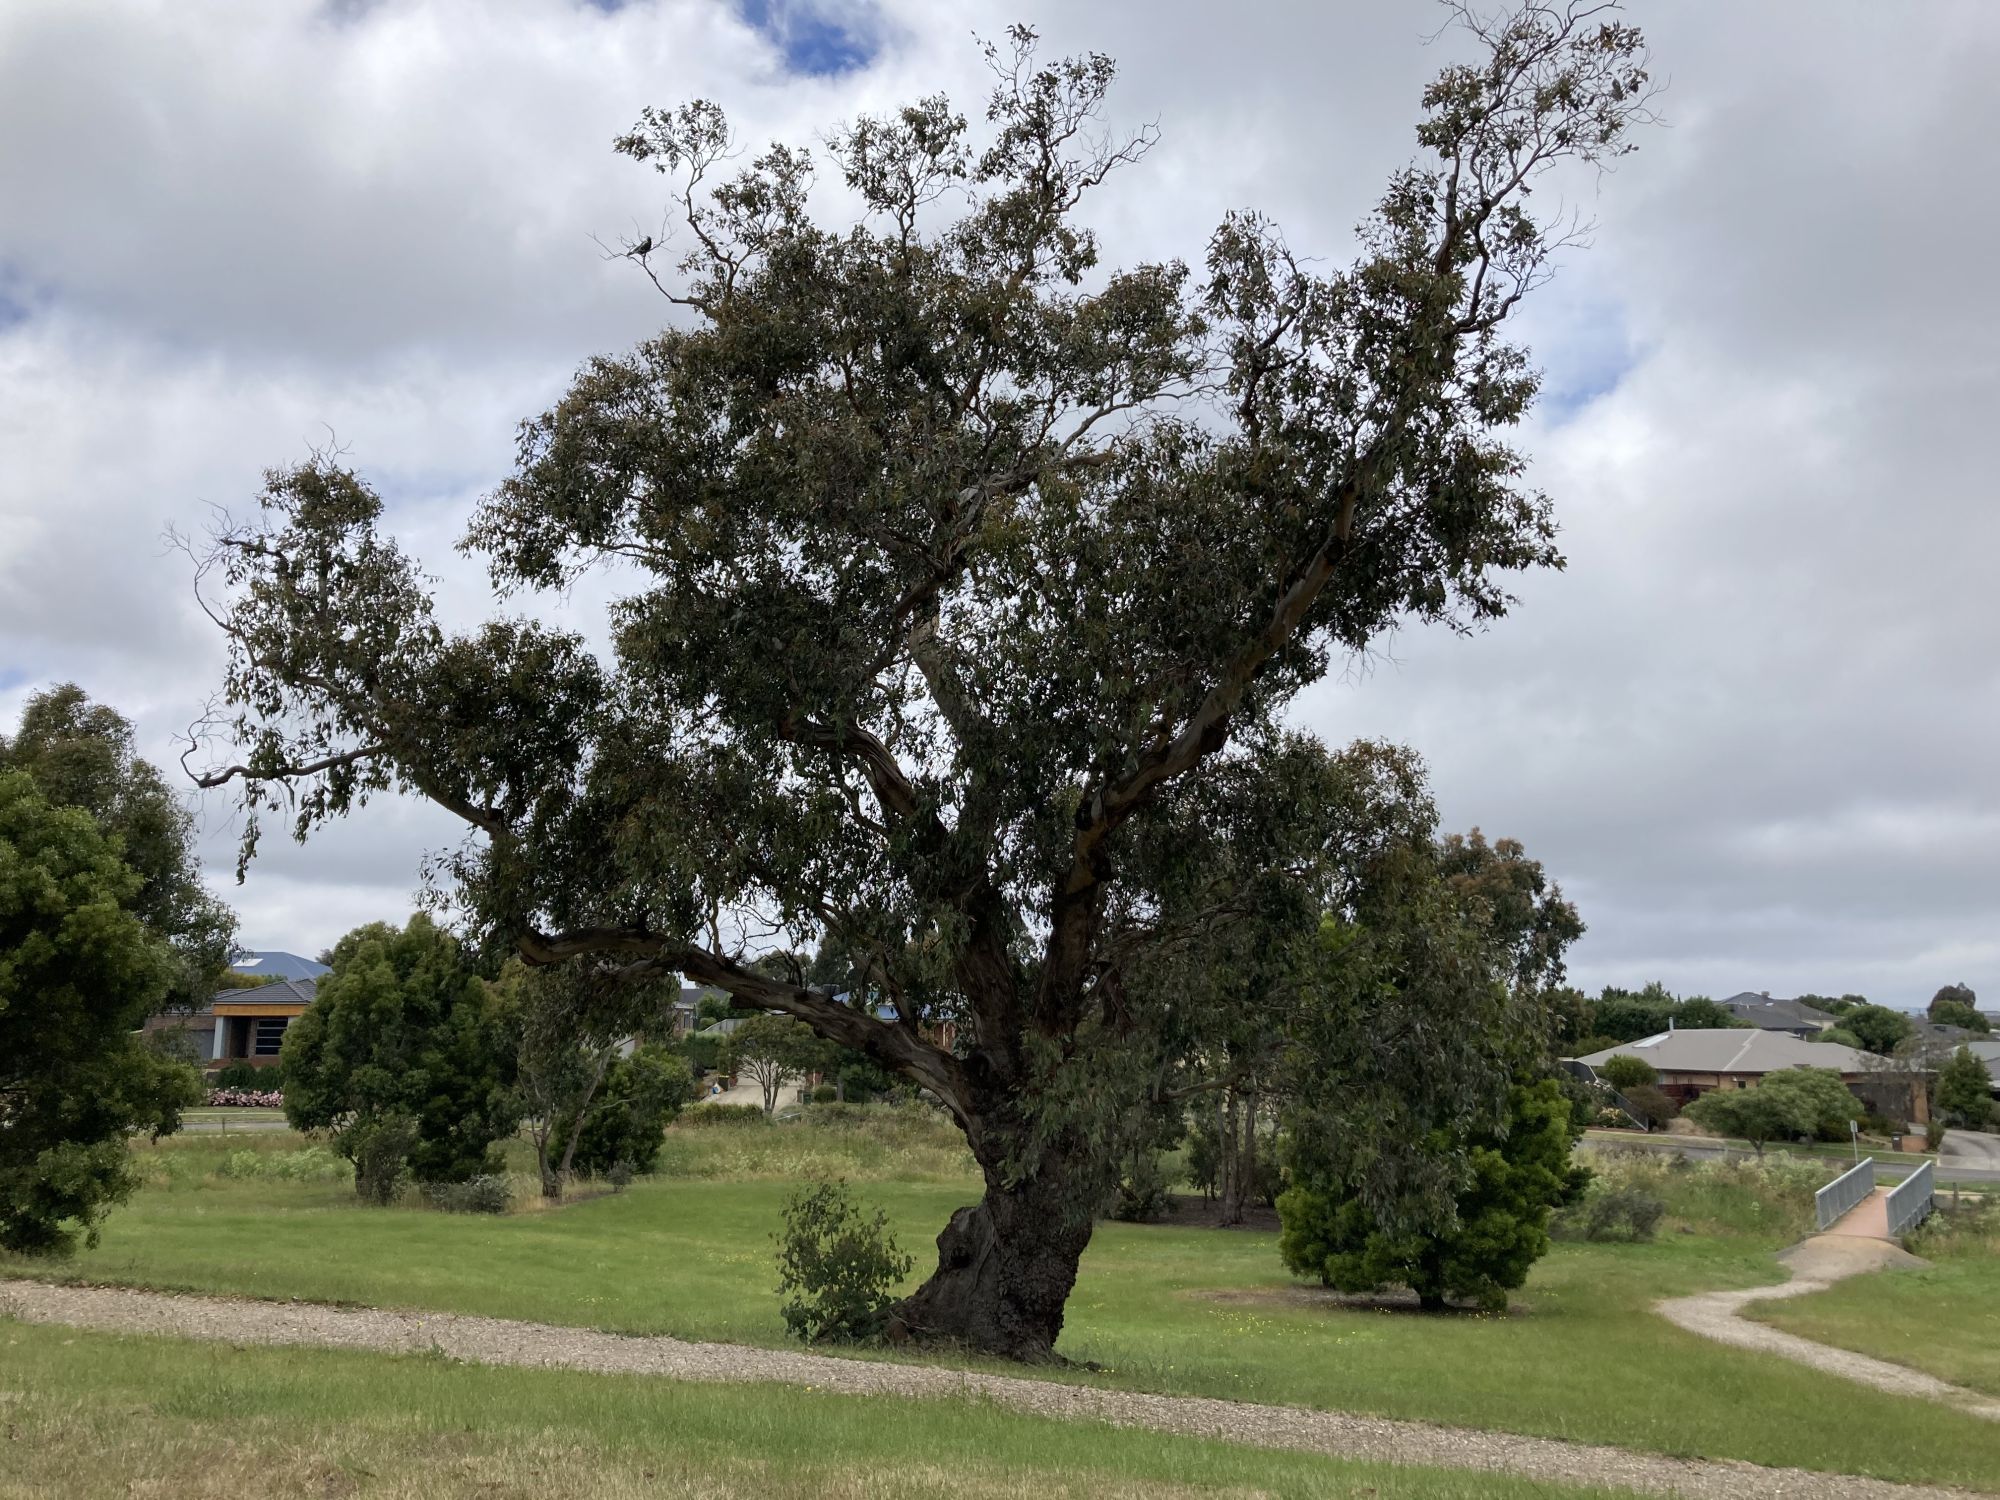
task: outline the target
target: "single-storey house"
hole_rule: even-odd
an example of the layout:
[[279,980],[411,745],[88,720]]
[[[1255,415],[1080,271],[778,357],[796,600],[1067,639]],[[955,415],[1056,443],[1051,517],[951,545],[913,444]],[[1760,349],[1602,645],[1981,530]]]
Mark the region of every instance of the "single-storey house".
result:
[[1749,1088],[1773,1072],[1806,1067],[1832,1069],[1872,1112],[1919,1124],[1928,1120],[1927,1090],[1910,1074],[1891,1069],[1884,1058],[1836,1043],[1811,1043],[1777,1030],[1689,1028],[1669,1031],[1619,1045],[1575,1059],[1595,1071],[1615,1056],[1631,1056],[1649,1063],[1659,1075],[1659,1088],[1680,1103],[1717,1088]]
[[233,973],[269,980],[264,984],[218,990],[200,1010],[151,1016],[142,1024],[144,1033],[172,1031],[185,1033],[196,1057],[212,1067],[239,1060],[262,1066],[275,1063],[285,1027],[313,1001],[317,979],[331,971],[317,961],[282,951],[250,952],[238,952],[229,969]]
[[1719,1003],[1737,1019],[1759,1029],[1784,1033],[1804,1039],[1837,1026],[1840,1018],[1794,999],[1774,999],[1766,992],[1742,992]]
[[285,1030],[315,999],[316,980],[303,977],[257,987],[218,992],[209,1008],[215,1019],[211,1058],[216,1065],[243,1060],[260,1067],[277,1064]]

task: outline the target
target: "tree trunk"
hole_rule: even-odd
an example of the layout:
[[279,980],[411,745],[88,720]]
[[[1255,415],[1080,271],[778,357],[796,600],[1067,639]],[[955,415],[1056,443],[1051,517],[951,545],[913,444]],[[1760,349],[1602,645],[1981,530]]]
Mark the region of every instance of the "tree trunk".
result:
[[1244,1154],[1238,1121],[1238,1097],[1234,1089],[1222,1092],[1222,1134],[1219,1155],[1222,1164],[1221,1206],[1217,1220],[1224,1225],[1237,1225],[1244,1221],[1248,1187],[1244,1172]]
[[1054,1362],[1065,1308],[1105,1185],[1106,1173],[1093,1167],[1086,1153],[1069,1157],[1045,1151],[1034,1176],[1011,1181],[993,1165],[986,1166],[987,1187],[981,1204],[958,1209],[938,1238],[938,1266],[929,1279],[895,1309],[891,1335],[946,1342],[1004,1358],[1037,1363]]
[[1236,1197],[1236,1217],[1240,1221],[1256,1189],[1256,1090],[1248,1090],[1244,1096],[1244,1133],[1242,1137],[1242,1169],[1235,1177],[1242,1185]]

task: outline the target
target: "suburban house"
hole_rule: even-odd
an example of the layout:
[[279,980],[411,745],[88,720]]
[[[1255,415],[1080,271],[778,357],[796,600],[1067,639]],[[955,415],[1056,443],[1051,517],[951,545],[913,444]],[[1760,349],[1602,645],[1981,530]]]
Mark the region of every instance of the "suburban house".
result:
[[219,1065],[244,1060],[258,1067],[277,1064],[285,1030],[314,1000],[317,980],[299,977],[252,988],[221,991],[212,1000],[209,1009],[214,1018],[211,1060]]
[[1691,1029],[1671,1030],[1575,1059],[1595,1071],[1615,1056],[1631,1056],[1649,1063],[1659,1075],[1659,1087],[1679,1104],[1717,1088],[1749,1088],[1769,1074],[1791,1068],[1810,1067],[1837,1070],[1845,1084],[1871,1112],[1920,1125],[1928,1120],[1927,1092],[1918,1077],[1892,1068],[1884,1058],[1836,1043],[1810,1043],[1779,1029]]
[[206,1006],[191,1013],[150,1017],[142,1028],[146,1032],[184,1031],[198,1057],[213,1067],[240,1060],[258,1066],[276,1064],[285,1028],[313,1002],[318,977],[330,971],[325,965],[292,953],[274,951],[238,953],[230,972],[272,981],[266,983],[217,991]]
[[1719,1002],[1737,1019],[1761,1030],[1784,1033],[1801,1038],[1807,1038],[1838,1025],[1839,1017],[1793,999],[1774,999],[1766,992],[1743,992]]

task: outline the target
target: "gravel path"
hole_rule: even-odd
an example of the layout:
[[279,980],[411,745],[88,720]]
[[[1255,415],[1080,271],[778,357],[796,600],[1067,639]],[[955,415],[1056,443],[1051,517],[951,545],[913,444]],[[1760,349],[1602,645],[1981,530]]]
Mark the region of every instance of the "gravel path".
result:
[[1845,1277],[1900,1265],[1921,1265],[1925,1262],[1880,1239],[1836,1234],[1815,1235],[1781,1257],[1792,1270],[1792,1279],[1783,1284],[1736,1291],[1719,1291],[1660,1301],[1655,1310],[1683,1329],[1732,1346],[1769,1353],[1890,1393],[1940,1401],[1984,1419],[2000,1421],[2000,1402],[1985,1394],[1952,1385],[1914,1369],[1819,1343],[1765,1324],[1748,1321],[1737,1315],[1744,1306],[1757,1301],[1785,1299],[1822,1291]]
[[1968,1492],[1727,1461],[1689,1460],[1549,1439],[1310,1410],[1128,1392],[993,1374],[655,1337],[626,1337],[592,1330],[467,1316],[270,1302],[34,1282],[0,1278],[0,1314],[28,1322],[249,1344],[294,1345],[407,1352],[433,1351],[479,1363],[665,1376],[685,1380],[786,1383],[851,1394],[980,1398],[1032,1415],[1162,1431],[1341,1457],[1513,1474],[1547,1481],[1612,1486],[1693,1500],[1812,1496],[1832,1500],[1955,1500]]

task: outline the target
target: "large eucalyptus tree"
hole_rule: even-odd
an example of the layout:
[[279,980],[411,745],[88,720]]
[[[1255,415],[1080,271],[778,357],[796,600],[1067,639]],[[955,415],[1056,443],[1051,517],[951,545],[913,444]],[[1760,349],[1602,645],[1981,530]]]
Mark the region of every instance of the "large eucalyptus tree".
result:
[[[1500,435],[1528,410],[1537,377],[1501,329],[1567,234],[1530,216],[1528,190],[1553,163],[1616,158],[1648,99],[1641,37],[1601,4],[1531,3],[1496,19],[1459,14],[1478,56],[1445,69],[1424,94],[1417,161],[1394,174],[1347,269],[1311,269],[1258,214],[1231,215],[1196,268],[1172,261],[1107,272],[1079,205],[1150,143],[1098,134],[1113,65],[1100,55],[1040,64],[1026,30],[990,52],[999,82],[977,128],[939,97],[836,130],[823,146],[860,218],[832,226],[815,217],[812,152],[776,145],[727,176],[731,132],[710,103],[648,113],[617,149],[665,176],[677,230],[624,248],[675,307],[671,328],[625,355],[592,360],[556,407],[522,427],[518,468],[481,506],[466,537],[501,590],[557,590],[599,565],[624,585],[602,647],[519,614],[458,634],[438,623],[419,568],[381,529],[377,494],[330,458],[270,474],[259,517],[219,535],[209,593],[232,650],[222,731],[240,748],[201,779],[242,785],[252,849],[258,810],[289,810],[299,836],[378,791],[417,792],[462,818],[474,835],[434,873],[488,933],[540,965],[578,959],[650,979],[675,970],[863,1051],[933,1092],[964,1128],[987,1190],[941,1234],[938,1272],[902,1309],[910,1329],[1029,1359],[1050,1354],[1108,1168],[1116,1122],[1178,1083],[1201,1011],[1172,984],[1137,985],[1188,932],[1266,902],[1333,903],[1372,852],[1435,833],[1411,763],[1373,745],[1333,757],[1278,726],[1293,695],[1401,619],[1469,627],[1505,612],[1507,573],[1559,564],[1550,509]],[[752,968],[732,939],[746,915],[853,954],[892,1017]]]

